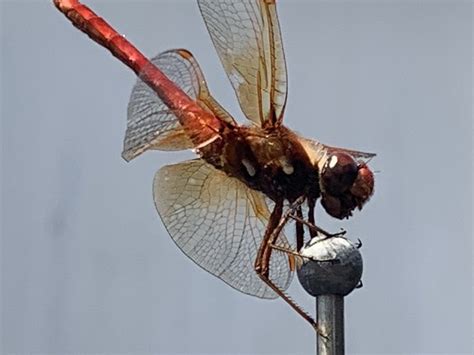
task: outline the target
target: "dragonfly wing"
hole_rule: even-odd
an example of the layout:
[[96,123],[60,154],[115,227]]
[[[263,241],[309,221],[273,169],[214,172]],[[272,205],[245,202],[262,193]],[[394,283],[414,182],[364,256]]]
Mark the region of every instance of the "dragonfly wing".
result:
[[[124,147],[122,155],[125,160],[129,161],[149,149],[166,150],[182,150],[192,148],[193,144],[184,131],[177,118],[160,99],[152,89],[139,78],[132,91],[128,107],[127,129],[124,141]],[[177,49],[164,52],[152,59],[152,63],[164,72],[164,74],[189,96],[197,101],[201,107],[210,111],[223,120],[234,123],[233,119],[213,98],[210,94],[200,67],[190,52],[182,49]]]
[[[258,276],[253,269],[257,252],[265,231],[270,214],[268,206],[262,193],[252,190],[238,180],[229,176],[202,160],[197,159],[163,167],[156,173],[154,181],[154,198],[156,207],[163,222],[172,238],[181,250],[198,265],[236,289],[244,293],[262,298],[276,298],[277,296]],[[288,287],[292,278],[292,258],[282,252],[274,251],[270,262],[270,278],[283,290]],[[288,241],[282,234],[276,244],[289,247]]]
[[343,152],[353,157],[354,159],[359,160],[368,161],[377,155],[374,153],[365,152],[354,150],[344,148],[336,147],[325,145],[323,145],[329,154],[333,154],[335,152]]
[[300,141],[304,146],[307,152],[310,156],[313,163],[317,163],[321,169],[324,163],[328,157],[332,154],[336,152],[343,152],[350,155],[356,160],[361,160],[367,163],[371,159],[376,156],[376,154],[343,148],[326,145],[314,140],[306,138],[300,137]]
[[262,126],[273,125],[282,120],[287,96],[287,72],[275,1],[255,0],[238,1],[228,0],[198,0],[200,9],[210,35],[221,61],[235,91],[242,110],[248,119]]

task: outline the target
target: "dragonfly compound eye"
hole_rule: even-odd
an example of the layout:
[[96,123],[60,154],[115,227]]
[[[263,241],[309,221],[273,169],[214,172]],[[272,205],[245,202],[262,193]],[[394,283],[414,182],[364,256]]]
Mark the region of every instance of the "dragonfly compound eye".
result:
[[334,196],[340,196],[350,189],[358,175],[358,166],[355,160],[350,155],[340,152],[338,152],[331,155],[327,160],[321,172],[320,178],[321,180],[321,187],[324,192]]
[[361,164],[358,168],[358,174],[356,179],[350,190],[351,194],[358,200],[360,209],[365,202],[366,202],[373,193],[374,187],[374,177],[372,171],[365,164]]
[[[374,179],[373,174],[366,164],[362,162],[357,163],[349,156],[350,160],[345,157],[343,153],[338,153],[337,161],[331,156],[322,171],[321,176],[321,203],[327,213],[336,218],[342,219],[350,217],[355,208],[362,209],[363,205],[368,201],[374,190]],[[354,173],[354,164],[356,164]]]

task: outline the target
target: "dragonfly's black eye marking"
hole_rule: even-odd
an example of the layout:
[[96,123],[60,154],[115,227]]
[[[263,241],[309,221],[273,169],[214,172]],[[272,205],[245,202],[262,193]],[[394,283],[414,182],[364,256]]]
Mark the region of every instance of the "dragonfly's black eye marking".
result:
[[358,166],[355,160],[349,155],[345,153],[339,152],[330,156],[327,160],[321,172],[321,183],[324,191],[334,196],[340,195],[347,191],[352,185],[356,179],[358,171]]

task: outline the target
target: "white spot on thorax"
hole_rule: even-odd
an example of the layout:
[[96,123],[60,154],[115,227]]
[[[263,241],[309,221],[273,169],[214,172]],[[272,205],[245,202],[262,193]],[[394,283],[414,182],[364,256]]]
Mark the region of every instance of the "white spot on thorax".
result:
[[333,155],[330,159],[329,164],[329,168],[331,168],[331,169],[335,167],[338,161],[338,160],[337,156]]
[[244,158],[243,160],[242,158],[242,163],[246,169],[249,175],[252,177],[256,175],[256,170],[254,166],[253,166],[249,160]]
[[294,170],[294,168],[293,166],[284,155],[279,158],[279,161],[282,167],[283,172],[288,175],[289,175],[293,174]]
[[284,166],[283,169],[284,173],[288,175],[291,175],[294,171],[294,170],[293,166],[289,165],[290,166]]

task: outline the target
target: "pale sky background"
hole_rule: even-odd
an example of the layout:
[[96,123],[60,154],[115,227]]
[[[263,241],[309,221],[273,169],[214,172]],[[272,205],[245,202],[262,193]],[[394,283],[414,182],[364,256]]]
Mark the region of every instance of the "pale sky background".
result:
[[[187,259],[168,236],[154,208],[151,191],[153,175],[163,165],[192,157],[192,153],[148,153],[128,164],[121,157],[128,98],[135,79],[131,71],[73,27],[48,1],[1,1],[1,105],[2,347],[4,353],[129,353],[238,353],[261,354],[314,353],[314,331],[282,301],[266,301],[240,294]],[[472,234],[472,46],[473,6],[471,1],[281,1],[278,7],[289,72],[289,96],[285,119],[289,127],[329,144],[379,153],[371,166],[378,171],[375,195],[365,209],[349,221],[337,221],[319,212],[319,224],[330,230],[346,227],[351,237],[363,240],[364,287],[346,298],[346,348],[348,353],[473,353]],[[200,62],[214,96],[239,119],[243,118],[194,1],[90,1],[86,2],[150,56],[171,48],[189,48]],[[290,293],[309,310],[314,310],[314,301],[294,282]]]

